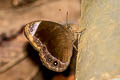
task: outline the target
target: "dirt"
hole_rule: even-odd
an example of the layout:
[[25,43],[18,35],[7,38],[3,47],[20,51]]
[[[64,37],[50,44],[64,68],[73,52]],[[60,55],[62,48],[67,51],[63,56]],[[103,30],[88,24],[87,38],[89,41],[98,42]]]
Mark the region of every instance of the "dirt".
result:
[[[19,0],[0,0],[0,25],[1,23],[0,30],[0,80],[48,80],[44,78],[45,75],[43,75],[48,73],[42,73],[42,68],[43,70],[47,70],[47,69],[43,67],[43,68],[40,67],[41,65],[40,61],[36,51],[35,51],[27,41],[24,36],[23,31],[19,32],[23,27],[26,24],[32,21],[39,20],[47,20],[56,22],[60,23],[64,25],[66,24],[66,17],[68,16],[68,23],[71,24],[77,25],[79,24],[78,20],[80,17],[80,0],[38,0],[28,3],[27,2],[21,3],[16,5],[13,1],[21,1]],[[51,78],[49,80],[56,80],[61,77],[62,78],[63,76],[64,80],[74,80],[74,75],[68,75],[68,77],[64,76],[65,73],[55,73],[48,70],[48,71],[51,75],[51,73],[55,74],[49,77]],[[35,55],[32,54],[36,53]],[[23,1],[25,0],[20,0]],[[68,15],[67,14],[68,11]]]

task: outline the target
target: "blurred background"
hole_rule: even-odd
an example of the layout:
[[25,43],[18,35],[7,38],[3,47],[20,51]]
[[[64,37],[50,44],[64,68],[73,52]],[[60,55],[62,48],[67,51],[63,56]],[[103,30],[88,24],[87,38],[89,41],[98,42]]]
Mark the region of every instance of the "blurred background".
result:
[[[63,25],[66,24],[66,20],[67,14],[66,14],[68,11],[68,23],[73,25],[74,23],[75,25],[79,24],[78,21],[80,18],[80,0],[0,0],[0,80],[74,80],[75,78],[75,58],[73,57],[70,65],[67,70],[61,73],[57,73],[49,70],[47,69],[42,65],[38,55],[38,52],[33,49],[33,48],[28,42],[25,38],[23,32],[23,26],[28,23],[32,21],[39,20],[47,20],[57,22],[63,24]],[[73,53],[78,53],[74,51],[73,49]]]

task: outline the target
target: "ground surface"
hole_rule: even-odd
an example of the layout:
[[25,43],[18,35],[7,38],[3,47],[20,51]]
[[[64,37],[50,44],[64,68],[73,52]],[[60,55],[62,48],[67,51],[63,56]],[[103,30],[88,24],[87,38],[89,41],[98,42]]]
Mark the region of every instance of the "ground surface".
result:
[[[78,24],[78,20],[80,17],[80,1],[78,0],[39,0],[35,1],[32,3],[25,3],[20,5],[20,6],[15,4],[14,2],[18,0],[0,0],[0,25],[1,23],[0,30],[0,80],[49,80],[47,79],[52,80],[74,80],[74,74],[72,74],[69,76],[68,76],[64,73],[65,74],[57,73],[52,72],[53,75],[48,76],[47,75],[51,74],[51,70],[47,72],[45,67],[41,68],[40,69],[41,63],[39,65],[39,58],[36,51],[32,48],[25,38],[23,33],[22,31],[23,29],[22,28],[25,24],[35,20],[46,20],[58,22],[64,24],[66,24],[66,14],[68,11],[68,23],[73,24]],[[43,69],[45,72],[42,73]],[[44,78],[47,76],[48,78]],[[68,69],[67,73],[69,71]]]

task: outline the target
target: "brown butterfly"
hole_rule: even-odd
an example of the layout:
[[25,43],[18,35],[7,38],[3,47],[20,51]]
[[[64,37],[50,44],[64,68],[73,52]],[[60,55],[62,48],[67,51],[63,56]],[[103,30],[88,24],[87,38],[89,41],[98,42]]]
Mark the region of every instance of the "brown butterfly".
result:
[[40,58],[43,64],[44,65],[49,69],[57,72],[61,72],[65,70],[68,66],[70,62],[72,56],[72,52],[74,43],[75,40],[73,31],[72,31],[67,27],[69,26],[64,26],[55,22],[49,21],[45,21],[41,20],[39,21],[34,21],[30,23],[26,24],[25,29],[24,27],[24,32],[26,37],[36,50],[39,51]]

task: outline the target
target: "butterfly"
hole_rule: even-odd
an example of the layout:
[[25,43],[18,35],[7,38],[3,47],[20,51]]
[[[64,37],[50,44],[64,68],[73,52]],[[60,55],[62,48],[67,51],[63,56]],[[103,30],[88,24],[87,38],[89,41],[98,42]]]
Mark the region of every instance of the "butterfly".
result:
[[74,36],[74,32],[68,27],[70,26],[65,26],[55,22],[42,20],[38,20],[40,21],[34,21],[29,23],[25,25],[24,29],[24,33],[26,37],[34,48],[38,51],[39,51],[39,55],[42,62],[44,66],[45,66],[49,69],[56,72],[61,72],[65,70],[69,66],[72,55],[72,52],[75,40]]

